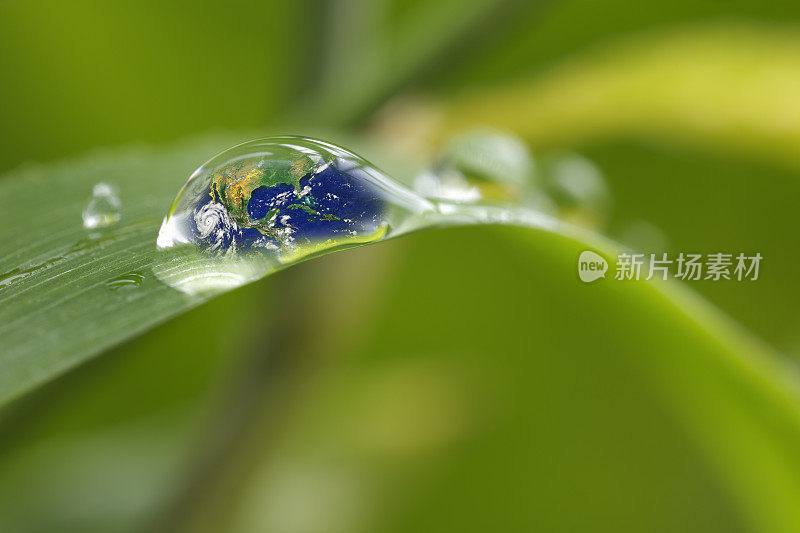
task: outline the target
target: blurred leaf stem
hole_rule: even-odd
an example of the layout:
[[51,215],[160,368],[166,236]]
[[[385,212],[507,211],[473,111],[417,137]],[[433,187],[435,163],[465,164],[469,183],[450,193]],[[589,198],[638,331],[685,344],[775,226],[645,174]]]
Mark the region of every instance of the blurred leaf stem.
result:
[[660,139],[726,152],[734,151],[800,168],[800,105],[796,97],[800,88],[800,33],[794,29],[730,23],[714,23],[645,33],[565,60],[545,72],[526,80],[479,91],[465,92],[440,104],[425,103],[427,116],[435,116],[437,120],[420,123],[416,130],[407,122],[417,116],[409,104],[380,119],[381,131],[402,132],[416,138],[418,148],[437,144],[463,129],[489,124],[521,134],[537,149],[578,145],[594,140],[628,136]]
[[[397,8],[385,0],[362,2],[358,0],[331,0],[325,4],[329,22],[325,25],[328,35],[324,52],[326,56],[318,84],[319,90],[312,92],[300,111],[314,120],[341,125],[352,125],[365,119],[391,95],[426,78],[433,72],[453,63],[456,56],[462,61],[474,50],[505,29],[507,20],[532,7],[539,8],[540,3],[529,3],[518,0],[474,0],[466,3],[458,0],[430,2],[413,2],[399,15],[390,11]],[[394,16],[393,24],[387,23]]]

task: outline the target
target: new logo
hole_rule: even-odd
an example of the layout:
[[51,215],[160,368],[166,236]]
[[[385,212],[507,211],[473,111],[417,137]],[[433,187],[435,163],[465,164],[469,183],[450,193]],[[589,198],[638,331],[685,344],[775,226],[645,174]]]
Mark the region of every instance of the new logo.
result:
[[604,278],[608,268],[608,263],[604,258],[595,252],[586,250],[581,253],[578,260],[578,274],[581,280],[586,283],[593,282],[600,278]]

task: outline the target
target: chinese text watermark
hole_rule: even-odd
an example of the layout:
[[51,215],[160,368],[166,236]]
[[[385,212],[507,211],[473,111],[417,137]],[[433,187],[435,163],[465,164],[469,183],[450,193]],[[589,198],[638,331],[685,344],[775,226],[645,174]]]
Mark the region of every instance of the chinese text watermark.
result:
[[[666,280],[671,277],[689,281],[707,280],[714,281],[757,281],[763,256],[759,253],[750,255],[719,252],[707,254],[686,253],[682,252],[676,255],[665,253],[656,254],[632,253],[621,253],[617,256],[614,279],[621,281],[650,280],[655,279]],[[578,273],[581,280],[588,283],[603,277],[608,269],[608,263],[602,256],[591,251],[585,251],[580,254],[578,262]]]

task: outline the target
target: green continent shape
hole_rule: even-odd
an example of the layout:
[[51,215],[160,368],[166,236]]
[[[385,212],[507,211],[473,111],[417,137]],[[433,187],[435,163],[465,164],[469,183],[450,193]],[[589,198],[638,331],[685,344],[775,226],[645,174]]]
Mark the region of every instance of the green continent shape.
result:
[[[255,227],[266,234],[271,234],[270,228],[249,217],[247,207],[253,191],[262,186],[270,187],[280,184],[290,184],[298,193],[300,189],[299,180],[314,169],[315,164],[310,157],[304,156],[292,162],[279,161],[274,163],[259,161],[233,163],[213,173],[210,194],[214,202],[221,203],[226,209],[233,220],[241,227],[246,228]],[[273,217],[268,216],[261,220],[268,220]]]

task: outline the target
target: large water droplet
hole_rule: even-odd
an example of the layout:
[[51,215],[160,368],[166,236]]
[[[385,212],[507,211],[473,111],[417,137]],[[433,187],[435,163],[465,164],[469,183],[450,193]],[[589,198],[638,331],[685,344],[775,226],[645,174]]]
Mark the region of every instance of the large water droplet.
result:
[[210,292],[242,284],[283,266],[322,253],[376,241],[426,225],[425,216],[438,213],[434,204],[400,185],[364,159],[343,148],[322,141],[297,137],[275,137],[250,141],[225,151],[204,164],[193,173],[175,198],[162,224],[157,241],[158,247],[171,253],[155,271],[161,279],[186,292]]
[[112,225],[121,219],[121,208],[122,206],[115,188],[108,184],[101,182],[93,186],[93,194],[87,206],[82,213],[83,222],[83,226],[90,229]]

